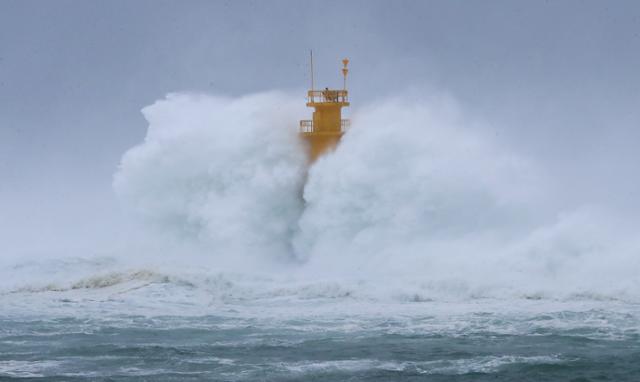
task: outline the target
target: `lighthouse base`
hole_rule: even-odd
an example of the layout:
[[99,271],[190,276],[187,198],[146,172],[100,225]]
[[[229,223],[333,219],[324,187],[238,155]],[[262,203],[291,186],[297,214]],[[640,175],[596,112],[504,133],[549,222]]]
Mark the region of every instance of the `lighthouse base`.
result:
[[307,132],[300,134],[303,140],[307,143],[310,163],[313,163],[318,158],[327,152],[334,150],[341,138],[343,134],[342,132]]

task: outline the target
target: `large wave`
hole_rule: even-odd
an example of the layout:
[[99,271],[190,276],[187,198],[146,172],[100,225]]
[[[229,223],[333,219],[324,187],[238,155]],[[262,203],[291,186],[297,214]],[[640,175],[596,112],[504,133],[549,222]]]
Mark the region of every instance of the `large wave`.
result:
[[568,211],[557,208],[545,169],[509,149],[507,145],[488,134],[489,129],[463,115],[454,101],[446,97],[410,97],[384,100],[356,109],[351,127],[336,151],[318,160],[306,173],[304,150],[296,138],[296,121],[305,114],[296,98],[283,93],[272,92],[236,98],[175,93],[142,110],[150,125],[145,141],[125,154],[115,180],[115,189],[124,201],[166,234],[195,242],[219,264],[234,264],[247,271],[277,259],[296,266],[294,271],[306,280],[362,280],[377,288],[429,298],[436,296],[514,296],[537,298],[572,295],[593,297],[633,295],[638,283],[638,240],[634,239],[632,226],[601,206],[590,206]]
[[253,262],[266,258],[287,258],[291,256],[290,243],[303,202],[299,196],[304,174],[304,156],[295,135],[296,121],[291,118],[298,106],[283,94],[274,92],[247,96],[238,99],[188,94],[172,94],[143,110],[149,126],[145,141],[125,154],[114,181],[115,190],[126,203],[163,232],[185,240],[198,242],[220,262],[245,263],[249,257]]

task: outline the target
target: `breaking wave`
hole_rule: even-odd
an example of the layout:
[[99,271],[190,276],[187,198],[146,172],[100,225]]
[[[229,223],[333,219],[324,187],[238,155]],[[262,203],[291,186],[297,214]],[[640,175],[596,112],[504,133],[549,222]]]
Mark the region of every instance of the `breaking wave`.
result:
[[196,241],[212,266],[235,264],[235,270],[256,270],[276,259],[298,266],[281,268],[307,280],[326,280],[343,283],[347,280],[376,280],[400,294],[420,301],[444,294],[452,296],[545,298],[561,295],[613,295],[628,298],[637,290],[640,262],[632,225],[601,206],[585,206],[571,211],[558,208],[544,168],[515,152],[486,132],[488,128],[464,116],[454,101],[446,97],[391,99],[363,106],[355,111],[351,128],[335,152],[318,160],[305,175],[304,152],[296,138],[296,123],[305,113],[284,93],[265,93],[236,98],[174,94],[142,110],[150,125],[145,141],[125,154],[114,182],[118,194],[166,235]]
[[[197,295],[208,302],[334,300],[415,302],[468,299],[558,299],[612,301],[639,301],[640,241],[634,233],[637,225],[625,220],[605,206],[585,206],[570,210],[558,205],[553,194],[553,181],[540,165],[510,149],[508,144],[493,137],[485,126],[464,115],[454,101],[446,97],[390,99],[359,107],[352,115],[352,126],[336,151],[322,158],[306,171],[304,148],[297,139],[297,121],[306,115],[297,98],[278,91],[235,98],[197,94],[171,94],[142,110],[150,125],[144,141],[124,154],[113,183],[120,200],[147,226],[148,243],[138,243],[106,260],[57,260],[49,264],[21,264],[1,270],[7,275],[0,285],[1,293],[116,290],[120,294],[147,288],[152,295],[170,295],[167,288],[188,290],[174,301]],[[26,274],[39,274],[38,281]]]
[[120,169],[114,179],[115,190],[128,205],[161,230],[190,243],[197,242],[219,262],[242,263],[268,258],[286,259],[291,255],[289,242],[302,207],[302,201],[298,194],[302,186],[304,171],[304,156],[296,137],[296,120],[291,118],[298,106],[281,93],[265,93],[236,99],[198,95],[174,94],[144,109],[143,113],[149,122],[149,128],[144,143],[130,150],[124,155]]

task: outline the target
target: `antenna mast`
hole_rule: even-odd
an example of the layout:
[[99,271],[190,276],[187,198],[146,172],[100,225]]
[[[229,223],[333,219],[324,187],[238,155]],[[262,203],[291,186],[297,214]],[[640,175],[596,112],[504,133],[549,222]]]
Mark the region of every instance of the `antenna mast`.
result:
[[313,53],[311,49],[310,51],[310,61],[311,79],[311,89],[313,92],[314,88],[314,78],[313,61]]

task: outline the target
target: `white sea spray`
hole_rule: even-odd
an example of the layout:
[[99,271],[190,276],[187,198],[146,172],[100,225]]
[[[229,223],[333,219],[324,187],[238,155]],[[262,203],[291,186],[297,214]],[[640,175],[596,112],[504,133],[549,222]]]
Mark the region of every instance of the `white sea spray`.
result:
[[296,122],[307,114],[297,98],[281,91],[235,97],[174,93],[142,110],[149,123],[146,139],[125,153],[114,179],[114,189],[126,207],[146,225],[146,242],[132,244],[105,258],[95,260],[83,253],[41,263],[4,261],[0,286],[3,292],[43,292],[86,293],[143,299],[161,292],[171,302],[193,299],[192,305],[214,305],[249,301],[302,303],[322,299],[367,302],[421,302],[488,299],[638,301],[640,261],[636,224],[605,205],[585,205],[578,208],[565,208],[555,199],[553,181],[541,165],[512,149],[509,144],[487,133],[492,130],[465,114],[453,99],[440,95],[385,99],[354,109],[352,127],[335,151],[320,159],[306,172],[304,148],[296,137]]

